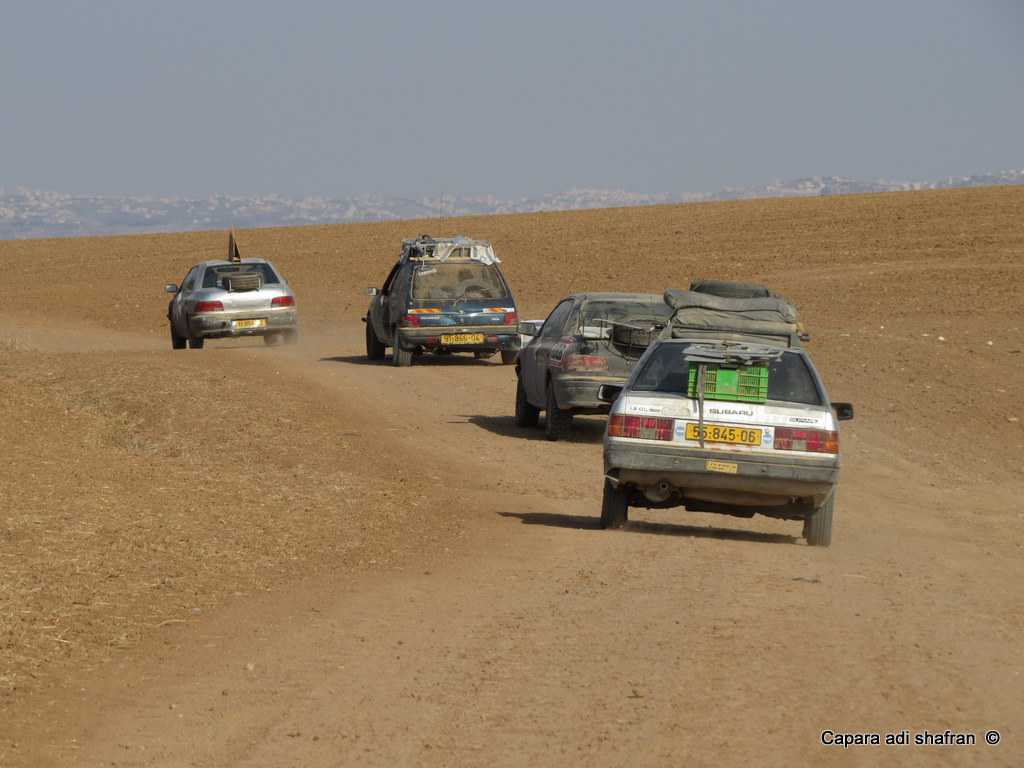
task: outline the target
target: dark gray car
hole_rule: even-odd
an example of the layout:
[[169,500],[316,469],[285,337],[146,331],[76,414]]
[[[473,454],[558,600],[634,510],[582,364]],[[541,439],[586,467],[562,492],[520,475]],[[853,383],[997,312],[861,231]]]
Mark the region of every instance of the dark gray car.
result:
[[219,260],[204,262],[192,267],[183,279],[181,285],[167,284],[164,290],[175,295],[169,303],[167,315],[173,349],[202,348],[207,339],[249,336],[262,336],[267,344],[296,342],[298,337],[298,322],[295,298],[286,281],[271,263],[262,259],[243,259],[236,261]]
[[555,440],[570,435],[574,414],[602,414],[608,412],[608,404],[598,399],[598,391],[602,384],[623,385],[634,364],[667,323],[671,312],[660,295],[627,293],[581,293],[571,295],[559,302],[538,331],[527,323],[521,324],[521,332],[534,337],[520,352],[516,367],[517,377],[515,420],[518,426],[536,426],[540,411],[546,411],[545,430],[548,439]]

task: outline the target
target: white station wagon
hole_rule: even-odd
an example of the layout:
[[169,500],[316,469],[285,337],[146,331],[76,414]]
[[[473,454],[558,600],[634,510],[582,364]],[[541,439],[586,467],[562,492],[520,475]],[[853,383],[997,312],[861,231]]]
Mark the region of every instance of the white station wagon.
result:
[[803,534],[810,546],[830,545],[835,493],[840,467],[838,421],[854,417],[850,403],[830,403],[819,376],[801,343],[806,338],[797,325],[794,307],[759,286],[730,285],[726,296],[696,291],[666,291],[665,300],[674,310],[673,321],[639,361],[625,387],[603,386],[600,397],[612,403],[604,444],[604,489],[601,520],[603,528],[621,527],[627,520],[629,507],[665,508],[682,506],[689,510],[751,517],[755,514],[803,522]]

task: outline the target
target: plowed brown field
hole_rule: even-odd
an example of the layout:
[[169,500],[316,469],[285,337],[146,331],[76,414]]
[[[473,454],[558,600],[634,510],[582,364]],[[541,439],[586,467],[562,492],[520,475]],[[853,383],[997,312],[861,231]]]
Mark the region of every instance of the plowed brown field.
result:
[[[1024,187],[716,204],[240,232],[242,254],[270,257],[297,292],[305,333],[297,348],[213,341],[202,351],[171,351],[161,285],[225,249],[224,233],[0,243],[0,765],[427,765],[1020,764],[1024,756],[1021,640],[1024,628]],[[446,358],[397,369],[362,359],[363,288],[382,282],[403,238],[425,231],[492,239],[525,317],[542,317],[564,293],[585,289],[660,291],[703,275],[766,282],[798,304],[831,396],[858,406],[843,434],[844,469],[832,548],[804,547],[797,523],[734,520],[679,511],[639,512],[623,532],[598,531],[603,419],[587,418],[573,442],[548,443],[512,426],[513,372],[493,362]],[[971,731],[981,743],[972,747],[824,747],[821,731],[900,731]],[[988,728],[1003,733],[999,746],[983,744]]]

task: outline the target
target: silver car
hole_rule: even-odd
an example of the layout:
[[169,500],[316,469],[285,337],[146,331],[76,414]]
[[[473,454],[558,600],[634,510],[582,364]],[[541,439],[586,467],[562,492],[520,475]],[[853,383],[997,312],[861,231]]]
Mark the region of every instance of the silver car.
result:
[[298,318],[295,297],[284,278],[270,262],[256,257],[234,261],[223,260],[203,262],[191,268],[179,285],[167,284],[164,289],[175,296],[169,303],[167,315],[169,323],[171,341],[173,349],[202,348],[206,339],[251,336],[262,336],[266,344],[295,343],[298,338]]
[[838,421],[854,417],[850,403],[830,403],[820,378],[803,346],[794,315],[776,321],[772,318],[778,298],[738,299],[701,296],[666,291],[666,300],[677,311],[672,324],[641,358],[624,387],[602,386],[599,398],[612,403],[604,444],[605,475],[601,525],[612,529],[626,523],[629,507],[663,508],[684,506],[688,510],[751,517],[755,514],[801,522],[808,545],[827,546],[831,543],[835,491],[840,467]]

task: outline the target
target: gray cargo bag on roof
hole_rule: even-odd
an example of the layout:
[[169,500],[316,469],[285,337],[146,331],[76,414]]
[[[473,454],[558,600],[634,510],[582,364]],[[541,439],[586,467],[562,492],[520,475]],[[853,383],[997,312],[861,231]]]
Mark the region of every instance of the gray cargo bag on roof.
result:
[[799,333],[796,308],[783,299],[776,297],[728,298],[702,292],[667,289],[663,296],[665,303],[675,311],[670,327],[672,335],[677,337],[685,333],[685,329],[713,329],[737,333],[788,336]]
[[698,279],[691,282],[689,291],[714,295],[729,298],[766,298],[774,296],[767,287],[759,284],[720,280],[716,279]]

